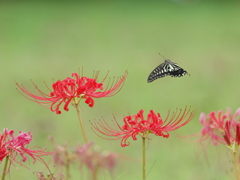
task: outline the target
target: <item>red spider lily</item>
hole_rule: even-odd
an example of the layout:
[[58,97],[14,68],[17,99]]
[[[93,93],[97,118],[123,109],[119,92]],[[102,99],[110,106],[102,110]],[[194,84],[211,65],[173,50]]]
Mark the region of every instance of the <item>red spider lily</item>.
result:
[[222,110],[217,113],[214,111],[206,115],[202,112],[200,116],[200,121],[203,126],[202,130],[201,131],[201,136],[199,140],[200,141],[204,141],[210,138],[213,145],[217,145],[219,143],[217,142],[228,145],[230,148],[235,142],[239,145],[240,139],[239,131],[240,125],[239,119],[240,112],[240,108],[233,114],[230,108],[229,107],[225,113]]
[[81,99],[85,99],[85,103],[89,105],[90,108],[94,106],[94,98],[110,97],[116,94],[120,91],[124,84],[125,80],[127,76],[127,70],[122,77],[115,79],[114,77],[112,83],[110,78],[104,91],[103,85],[106,80],[108,76],[108,72],[105,77],[101,82],[97,82],[99,74],[99,71],[93,74],[93,78],[89,78],[82,76],[82,77],[77,73],[73,73],[72,76],[73,78],[68,77],[62,81],[58,80],[58,81],[52,84],[52,89],[49,94],[45,93],[38,88],[33,82],[33,84],[39,95],[35,95],[35,94],[29,91],[23,86],[16,83],[16,84],[23,93],[20,93],[30,100],[38,103],[44,107],[49,108],[52,112],[56,111],[56,114],[60,114],[61,112],[59,109],[62,103],[64,105],[63,110],[68,111],[68,107],[71,102],[77,106]]
[[120,126],[114,116],[114,122],[113,120],[114,127],[112,127],[103,119],[100,121],[94,121],[94,123],[91,123],[93,127],[93,131],[98,135],[98,133],[108,136],[117,137],[113,139],[121,139],[121,146],[123,147],[131,145],[127,141],[131,136],[133,140],[137,140],[137,135],[139,135],[143,138],[147,138],[150,133],[167,138],[169,137],[169,132],[177,129],[185,125],[193,118],[197,111],[195,110],[191,112],[189,107],[188,110],[186,106],[184,110],[180,109],[179,113],[177,109],[176,112],[172,112],[172,116],[168,110],[168,114],[165,120],[162,119],[160,113],[156,113],[152,110],[148,113],[146,120],[143,115],[144,111],[140,110],[137,115],[123,117],[124,126]]
[[[26,167],[28,167],[21,163],[24,162],[27,160],[27,155],[31,157],[33,159],[33,163],[35,163],[37,160],[43,163],[47,166],[43,159],[42,160],[41,156],[49,155],[53,155],[52,154],[51,152],[45,152],[44,149],[36,150],[30,149],[26,147],[32,140],[32,136],[31,132],[27,133],[22,133],[24,132],[20,131],[18,136],[16,137],[14,137],[14,132],[13,130],[9,130],[8,132],[7,128],[4,128],[3,133],[4,134],[0,134],[1,138],[0,139],[1,140],[0,144],[1,152],[0,161],[1,161],[6,157],[8,156],[10,161],[12,165],[16,165],[14,164],[17,163]],[[21,159],[20,163],[17,159],[17,158],[20,154]],[[10,168],[10,166],[8,170],[9,172]],[[1,153],[3,152],[4,154]]]

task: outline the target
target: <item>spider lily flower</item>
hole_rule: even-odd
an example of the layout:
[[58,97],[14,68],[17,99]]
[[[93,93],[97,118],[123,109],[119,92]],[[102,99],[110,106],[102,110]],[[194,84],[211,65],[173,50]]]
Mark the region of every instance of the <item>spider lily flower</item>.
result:
[[198,141],[205,141],[209,139],[210,139],[213,145],[217,145],[219,143],[228,145],[230,147],[232,143],[236,141],[238,145],[240,141],[239,137],[239,129],[240,125],[239,124],[240,112],[240,108],[234,113],[233,114],[230,108],[228,108],[226,112],[221,111],[223,110],[217,112],[213,111],[207,115],[203,113],[201,113],[200,118],[200,122],[203,126],[202,130],[201,131],[201,136]]
[[[169,132],[177,129],[185,125],[193,118],[196,113],[196,110],[192,111],[188,108],[186,106],[184,110],[180,109],[178,112],[178,108],[175,112],[170,113],[170,109],[165,120],[162,119],[160,113],[156,113],[152,110],[148,113],[147,118],[144,118],[144,110],[140,110],[137,115],[127,116],[123,118],[124,125],[122,126],[117,122],[115,116],[113,122],[113,128],[103,119],[98,121],[95,120],[93,124],[91,122],[93,131],[100,137],[102,137],[98,134],[102,134],[106,136],[116,137],[112,140],[121,139],[121,147],[129,146],[131,142],[127,142],[131,136],[133,140],[137,140],[137,135],[143,138],[148,138],[148,135],[152,133],[153,134],[167,138],[169,137]],[[108,139],[103,137],[101,138]]]
[[84,76],[81,77],[78,73],[73,73],[72,78],[68,77],[63,80],[59,80],[52,84],[52,90],[48,89],[52,92],[48,93],[45,93],[38,88],[33,82],[35,88],[39,95],[37,95],[29,91],[23,86],[16,83],[16,84],[21,91],[20,93],[31,101],[36,102],[44,107],[49,108],[52,112],[56,112],[56,114],[60,114],[61,112],[59,109],[62,104],[64,104],[63,109],[68,112],[68,107],[71,102],[75,105],[78,105],[81,99],[85,99],[85,103],[90,107],[94,106],[94,98],[110,97],[116,94],[120,91],[124,84],[125,80],[127,76],[127,70],[124,75],[115,79],[115,76],[111,82],[110,77],[104,90],[103,86],[108,77],[108,73],[102,81],[98,82],[99,71],[93,72],[93,78],[88,78]]
[[[0,158],[0,162],[1,162],[7,157],[8,157],[10,161],[10,165],[8,171],[7,169],[7,173],[10,169],[10,166],[13,165],[15,166],[15,163],[17,163],[27,168],[29,168],[23,164],[28,158],[28,156],[32,159],[34,164],[37,161],[39,161],[46,165],[46,167],[48,167],[44,160],[40,157],[47,155],[52,155],[52,153],[50,152],[45,152],[45,149],[36,150],[30,149],[26,147],[32,140],[32,132],[24,133],[20,131],[18,136],[14,137],[14,132],[13,130],[9,130],[9,132],[7,128],[4,128],[3,133],[0,133],[0,151],[1,153]],[[21,161],[19,162],[16,158],[20,156],[21,157]]]

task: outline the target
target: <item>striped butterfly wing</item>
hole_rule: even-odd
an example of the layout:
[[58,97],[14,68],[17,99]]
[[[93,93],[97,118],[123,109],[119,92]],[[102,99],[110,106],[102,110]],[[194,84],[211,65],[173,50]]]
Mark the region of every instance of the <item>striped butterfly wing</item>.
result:
[[187,71],[186,71],[176,64],[169,60],[165,60],[165,62],[161,64],[152,71],[149,76],[147,82],[148,80],[148,84],[149,83],[159,78],[167,76],[178,77],[185,76],[183,75],[188,74]]

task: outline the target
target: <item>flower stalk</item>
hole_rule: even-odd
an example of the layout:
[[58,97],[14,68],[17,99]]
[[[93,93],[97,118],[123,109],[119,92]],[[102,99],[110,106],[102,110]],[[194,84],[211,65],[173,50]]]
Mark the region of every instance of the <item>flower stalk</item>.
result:
[[237,152],[235,151],[233,151],[234,165],[236,173],[237,180],[240,180],[238,167],[237,154]]
[[77,112],[78,117],[80,125],[80,129],[81,128],[84,139],[85,144],[89,142],[88,141],[84,126],[80,113],[80,108],[79,110],[78,103],[80,101],[76,102],[75,99],[73,99],[73,103],[72,103],[75,108]]
[[4,166],[3,173],[1,180],[5,180],[5,175],[8,173],[6,173],[9,159],[9,155],[7,155],[6,158]]
[[[67,158],[66,163],[66,178],[65,176],[66,179],[64,180],[68,180],[70,177],[70,160],[71,159]],[[69,157],[68,152],[66,152],[66,157]]]
[[145,137],[142,137],[142,179],[145,180],[146,180],[146,150],[145,141]]
[[97,166],[96,171],[93,171],[93,172],[92,176],[93,174],[93,180],[98,180],[97,175],[98,168]]

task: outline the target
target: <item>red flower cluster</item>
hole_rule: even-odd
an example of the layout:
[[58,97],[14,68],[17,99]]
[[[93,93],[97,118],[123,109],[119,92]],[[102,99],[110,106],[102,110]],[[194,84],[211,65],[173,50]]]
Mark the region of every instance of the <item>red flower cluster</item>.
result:
[[199,140],[200,141],[204,141],[210,138],[213,145],[217,145],[219,143],[218,142],[226,145],[230,148],[234,148],[235,146],[240,144],[240,108],[233,114],[230,108],[229,107],[225,113],[222,111],[218,111],[218,113],[214,111],[206,115],[203,113],[201,113],[200,118],[200,122],[203,126],[202,130],[201,131],[201,136]]
[[62,81],[60,80],[52,84],[52,91],[48,94],[43,92],[33,83],[35,87],[39,94],[40,95],[36,95],[29,91],[23,86],[16,83],[16,84],[22,92],[27,95],[21,94],[30,100],[36,102],[45,107],[50,108],[51,112],[56,112],[56,114],[60,114],[61,112],[59,109],[62,103],[64,105],[63,109],[66,111],[70,110],[68,108],[70,101],[76,105],[77,105],[81,99],[85,99],[85,103],[92,107],[94,106],[94,102],[93,98],[109,97],[114,95],[118,93],[121,89],[127,76],[127,70],[123,76],[116,79],[114,78],[110,84],[110,78],[104,91],[103,84],[106,80],[108,76],[108,73],[105,77],[101,82],[97,82],[99,71],[93,74],[93,78],[89,78],[82,76],[82,77],[77,73],[73,73],[72,76],[73,78],[68,77]]
[[[14,132],[13,130],[9,130],[9,132],[7,128],[4,128],[3,133],[0,133],[0,162],[3,161],[8,155],[11,164],[13,164],[17,163],[26,167],[26,166],[21,163],[26,161],[27,159],[27,155],[29,155],[33,160],[34,164],[37,160],[47,165],[41,157],[42,156],[48,155],[52,155],[52,153],[50,152],[45,152],[44,149],[38,150],[29,149],[26,147],[32,140],[32,132],[24,133],[20,131],[18,136],[14,138]],[[18,155],[20,155],[22,159],[21,161],[20,163],[17,159]]]
[[123,117],[124,126],[120,126],[117,122],[115,118],[113,122],[114,124],[114,128],[109,125],[103,118],[102,121],[94,121],[94,124],[92,123],[93,128],[92,128],[97,135],[100,133],[107,136],[112,136],[117,137],[113,139],[121,139],[121,146],[123,147],[131,145],[127,141],[131,136],[133,140],[137,140],[137,135],[139,135],[143,138],[147,138],[150,133],[167,138],[169,137],[169,132],[177,129],[185,125],[193,118],[196,113],[196,110],[192,111],[186,107],[184,110],[180,109],[179,112],[177,110],[170,115],[170,111],[168,111],[168,114],[165,120],[162,119],[160,113],[156,113],[152,110],[148,113],[146,120],[143,115],[144,111],[140,110],[137,115]]

